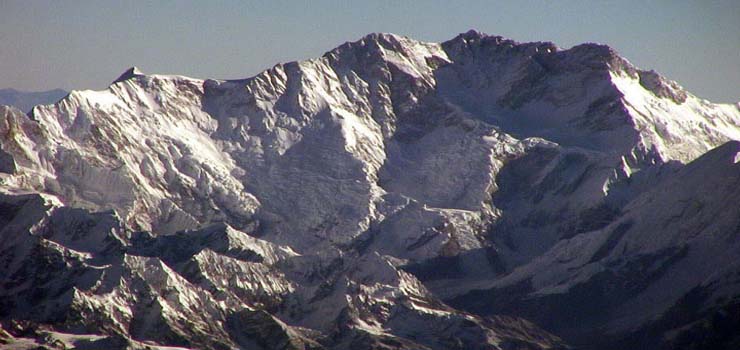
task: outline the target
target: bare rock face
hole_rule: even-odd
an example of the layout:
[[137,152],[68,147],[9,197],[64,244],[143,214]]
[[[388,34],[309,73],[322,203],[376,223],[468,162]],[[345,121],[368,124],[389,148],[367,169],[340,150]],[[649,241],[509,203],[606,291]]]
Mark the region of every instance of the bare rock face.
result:
[[12,156],[6,152],[0,150],[0,172],[7,174],[13,174],[16,170],[16,165],[14,160]]
[[[606,45],[586,44],[563,50],[551,43],[521,43],[472,31],[442,43],[425,43],[390,34],[373,34],[335,48],[319,58],[277,65],[249,79],[225,81],[145,74],[132,67],[103,91],[74,91],[54,105],[36,106],[30,114],[0,106],[0,319],[6,331],[23,321],[34,325],[0,339],[21,347],[57,342],[69,348],[136,348],[164,346],[217,349],[548,349],[572,344],[588,346],[675,346],[693,344],[691,324],[733,307],[738,299],[737,232],[736,188],[740,111],[737,106],[714,104],[697,98],[657,73],[638,69]],[[673,313],[684,315],[680,322],[657,317]],[[685,335],[667,341],[669,331]]]
[[651,71],[639,71],[640,84],[646,89],[652,92],[658,97],[670,99],[675,103],[680,104],[686,101],[688,96],[687,92],[682,89],[677,83],[666,79],[657,74],[656,72],[651,70]]

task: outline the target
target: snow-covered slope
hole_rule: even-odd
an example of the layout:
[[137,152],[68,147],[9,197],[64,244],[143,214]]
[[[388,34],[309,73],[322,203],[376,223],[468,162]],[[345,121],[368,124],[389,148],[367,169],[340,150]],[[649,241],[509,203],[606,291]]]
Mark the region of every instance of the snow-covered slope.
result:
[[[119,335],[130,341],[150,340],[160,345],[218,347],[469,348],[473,343],[489,348],[557,347],[558,340],[519,318],[502,318],[495,314],[534,316],[517,308],[517,296],[564,294],[571,285],[600,278],[598,263],[561,265],[563,253],[589,260],[584,241],[595,246],[633,237],[641,242],[635,253],[615,253],[613,259],[634,267],[646,255],[688,244],[699,232],[692,219],[681,213],[664,218],[688,232],[652,227],[655,209],[681,207],[683,202],[705,197],[717,204],[730,189],[679,194],[669,190],[672,182],[699,181],[717,175],[725,163],[704,160],[717,152],[730,152],[731,140],[740,140],[740,105],[717,105],[691,95],[678,85],[652,71],[641,71],[604,44],[583,44],[566,50],[549,43],[522,43],[470,31],[437,45],[390,34],[371,34],[357,41],[343,44],[317,59],[278,65],[243,81],[198,80],[180,76],[146,75],[134,68],[124,72],[106,91],[74,91],[54,105],[37,106],[28,115],[9,107],[0,107],[0,189],[4,194],[3,293],[10,298],[20,298],[0,314],[4,320],[25,318],[53,327],[52,331]],[[688,269],[685,275],[658,275],[646,279],[644,298],[659,298],[663,305],[645,309],[637,298],[613,299],[647,310],[626,321],[617,316],[602,320],[608,332],[625,332],[624,322],[646,323],[703,281]],[[59,256],[58,273],[43,281],[41,298],[25,290],[39,254]],[[732,225],[732,207],[716,204],[708,212],[721,234],[709,234],[702,245],[720,244]],[[532,279],[532,288],[512,294],[510,308],[499,302],[470,300],[473,290],[506,290]],[[697,253],[707,266],[725,261],[715,250]],[[75,313],[103,318],[87,324],[68,323]],[[440,301],[441,298],[491,319],[455,310]],[[675,294],[664,295],[665,283],[681,280]],[[682,174],[694,168],[704,175],[684,181]],[[735,282],[722,282],[727,295],[735,296]],[[563,332],[577,341],[586,328]],[[26,317],[37,303],[45,304],[45,311]],[[644,225],[619,226],[628,221],[645,222]],[[729,266],[724,281],[738,269]]]

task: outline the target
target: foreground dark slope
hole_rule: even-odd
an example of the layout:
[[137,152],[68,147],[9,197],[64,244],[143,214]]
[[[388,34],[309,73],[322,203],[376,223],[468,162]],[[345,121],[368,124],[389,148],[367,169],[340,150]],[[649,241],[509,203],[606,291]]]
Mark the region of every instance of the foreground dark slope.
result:
[[177,76],[145,75],[131,68],[104,91],[76,91],[55,105],[36,107],[28,116],[9,108],[0,110],[0,187],[3,191],[0,239],[0,318],[21,344],[57,338],[70,346],[139,347],[153,344],[200,348],[263,348],[532,349],[561,347],[560,340],[519,317],[534,321],[575,345],[647,344],[677,348],[689,344],[733,344],[732,319],[713,323],[716,310],[732,310],[740,289],[737,280],[737,205],[721,205],[737,197],[737,142],[740,137],[739,106],[714,104],[697,98],[655,72],[639,70],[606,46],[586,43],[564,51],[549,43],[521,43],[470,31],[442,44],[423,43],[388,34],[374,34],[334,49],[318,59],[278,65],[250,79],[230,81],[200,80]]
[[696,348],[714,348],[724,341],[737,345],[737,319],[729,312],[738,306],[738,257],[740,253],[740,206],[734,203],[740,196],[740,141],[731,141],[686,165],[666,165],[655,175],[649,188],[627,204],[602,228],[562,240],[548,252],[493,283],[493,288],[472,291],[452,299],[451,305],[482,314],[500,313],[521,315],[554,332],[583,345],[598,344],[594,348],[624,348],[626,343],[639,348],[660,348],[662,336],[672,334],[667,340],[668,347],[684,348],[696,340]]

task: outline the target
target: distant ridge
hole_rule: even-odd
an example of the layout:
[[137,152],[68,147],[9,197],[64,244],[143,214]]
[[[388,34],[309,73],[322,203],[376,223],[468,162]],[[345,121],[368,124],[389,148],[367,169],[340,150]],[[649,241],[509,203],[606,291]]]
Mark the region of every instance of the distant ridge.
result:
[[35,106],[41,104],[51,104],[56,102],[66,96],[68,92],[61,89],[55,89],[46,91],[32,92],[21,91],[11,88],[4,89],[0,89],[0,105],[6,105],[13,106],[22,110],[25,112],[29,112]]

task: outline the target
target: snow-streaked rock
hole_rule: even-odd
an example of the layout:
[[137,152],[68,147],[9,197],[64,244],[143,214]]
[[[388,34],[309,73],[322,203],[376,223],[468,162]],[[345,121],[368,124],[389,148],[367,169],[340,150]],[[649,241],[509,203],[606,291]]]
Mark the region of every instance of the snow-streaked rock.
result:
[[[393,265],[392,259],[374,252],[363,255],[321,252],[305,255],[257,239],[224,225],[159,237],[127,231],[117,217],[108,213],[92,214],[84,210],[50,206],[40,195],[5,196],[0,203],[5,210],[6,229],[2,231],[3,260],[0,266],[1,317],[10,326],[17,325],[16,338],[9,340],[19,348],[36,343],[55,343],[45,337],[71,335],[59,342],[79,346],[86,341],[112,348],[136,348],[145,344],[191,348],[276,348],[295,349],[344,347],[357,342],[404,344],[411,348],[422,346],[434,349],[477,347],[499,349],[509,342],[527,344],[531,348],[552,348],[560,345],[559,339],[522,320],[481,318],[452,309],[431,295],[417,278]],[[444,334],[421,329],[433,322]]]

